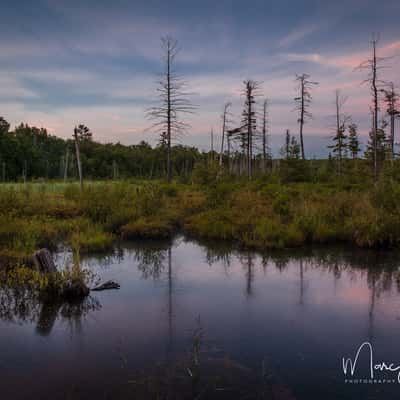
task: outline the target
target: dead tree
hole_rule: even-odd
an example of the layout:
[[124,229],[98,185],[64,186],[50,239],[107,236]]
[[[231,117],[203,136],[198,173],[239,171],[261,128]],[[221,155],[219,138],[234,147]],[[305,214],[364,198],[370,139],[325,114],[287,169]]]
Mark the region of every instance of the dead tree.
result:
[[228,168],[229,172],[232,172],[232,163],[233,162],[230,162],[235,160],[231,160],[232,148],[232,142],[236,140],[242,136],[243,127],[238,127],[240,128],[236,128],[228,130],[227,131],[227,145]]
[[195,108],[188,99],[189,93],[185,91],[187,85],[175,71],[175,60],[178,53],[178,44],[176,40],[168,36],[161,39],[165,65],[165,69],[158,82],[159,105],[148,109],[147,114],[148,118],[154,120],[153,128],[156,128],[159,133],[165,136],[164,139],[166,143],[167,173],[167,181],[171,182],[172,178],[171,157],[171,148],[172,140],[176,138],[187,130],[189,125],[181,120],[181,113],[193,113]]
[[211,129],[210,136],[210,140],[211,144],[210,142],[211,155],[211,159],[214,160],[214,132],[212,127]]
[[301,150],[301,156],[304,161],[305,158],[304,144],[303,133],[304,125],[307,120],[312,118],[312,115],[309,110],[312,101],[311,88],[319,83],[310,80],[310,75],[306,74],[302,74],[300,75],[296,75],[296,81],[298,84],[298,88],[300,95],[294,99],[297,105],[295,110],[298,111],[299,115],[298,121],[299,125],[300,146]]
[[227,150],[228,168],[228,172],[231,173],[231,136],[232,136],[228,130],[227,134]]
[[89,129],[89,128],[84,125],[80,124],[79,126],[74,128],[74,138],[76,154],[76,158],[79,178],[80,184],[80,189],[82,192],[83,188],[83,175],[81,159],[80,152],[80,142],[84,141],[85,140],[91,140],[92,134]]
[[372,54],[371,58],[361,63],[357,68],[357,70],[367,70],[368,72],[367,78],[361,83],[365,84],[369,83],[372,96],[372,105],[373,125],[372,129],[374,148],[373,153],[374,178],[376,182],[378,178],[378,155],[377,142],[379,114],[379,87],[385,84],[383,81],[379,79],[378,73],[383,67],[382,63],[388,58],[377,57],[377,46],[379,39],[374,37],[371,43],[372,45]]
[[242,93],[244,95],[245,99],[244,109],[242,115],[243,131],[242,140],[242,144],[246,149],[247,173],[249,179],[251,179],[252,175],[253,145],[253,141],[256,130],[256,115],[255,106],[256,102],[255,98],[258,94],[260,83],[252,80],[248,80],[243,82],[245,86]]
[[26,183],[27,179],[27,160],[24,160],[23,167],[22,175],[23,177],[23,182]]
[[267,159],[269,158],[269,154],[270,148],[269,150],[268,135],[268,126],[269,122],[268,111],[268,99],[265,99],[263,105],[262,127],[262,147],[263,167],[263,171],[265,174],[267,167]]
[[[222,117],[222,129],[221,142],[221,146],[219,158],[219,164],[222,168],[223,162],[224,144],[225,138],[225,134],[227,130],[228,123],[230,122],[229,117],[231,114],[229,113],[229,109],[232,105],[231,102],[227,102],[224,106]],[[227,141],[229,141],[229,139],[227,136]],[[229,149],[229,144],[228,147]]]
[[[114,160],[113,159],[112,166],[113,174],[113,178],[114,180],[118,179],[119,175],[118,166],[117,162]],[[150,178],[151,180],[151,175]]]
[[69,146],[67,145],[65,158],[64,169],[64,182],[66,182],[68,178],[69,159]]
[[384,94],[384,100],[386,104],[386,111],[390,119],[390,136],[389,140],[390,148],[390,154],[392,161],[394,158],[395,130],[395,121],[400,115],[400,111],[398,101],[399,103],[399,94],[395,90],[393,82],[388,84],[389,89],[381,89]]

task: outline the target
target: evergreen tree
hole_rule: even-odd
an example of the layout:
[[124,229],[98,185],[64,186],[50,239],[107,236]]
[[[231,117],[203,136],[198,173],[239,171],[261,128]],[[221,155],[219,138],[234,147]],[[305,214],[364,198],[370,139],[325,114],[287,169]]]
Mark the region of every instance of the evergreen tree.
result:
[[280,152],[283,157],[287,160],[300,159],[301,149],[300,145],[295,137],[291,135],[289,130],[286,130],[285,141],[285,145],[281,148]]
[[375,136],[373,128],[369,134],[369,139],[366,151],[365,152],[365,158],[373,161],[374,165],[377,165],[377,171],[379,168],[379,164],[385,160],[387,156],[390,151],[390,146],[388,142],[385,130],[389,124],[385,120],[381,120],[381,125],[378,129]]
[[8,133],[10,126],[10,124],[2,117],[0,117],[0,134],[3,134]]
[[281,153],[284,158],[289,159],[290,155],[290,140],[291,136],[290,135],[290,131],[288,130],[286,130],[285,140],[285,144],[281,150]]
[[86,126],[82,124],[81,124],[76,128],[77,132],[77,136],[79,140],[79,141],[83,142],[88,141],[92,141],[93,137],[93,135],[89,128]]
[[390,121],[390,134],[388,139],[390,148],[390,155],[392,160],[394,157],[395,135],[395,119],[400,117],[399,100],[400,96],[395,90],[394,84],[390,82],[388,90],[384,89],[382,91],[384,94],[384,100],[387,106],[386,111],[389,117]]
[[360,145],[358,134],[358,128],[356,124],[353,123],[348,126],[348,133],[349,131],[348,139],[348,148],[350,152],[352,159],[357,159],[358,155],[361,150]]
[[340,162],[343,158],[346,152],[348,145],[346,142],[347,136],[345,133],[345,126],[341,125],[332,139],[334,143],[331,145],[327,147],[331,149],[332,149],[332,153],[334,154],[334,158]]
[[296,159],[296,160],[300,158],[301,148],[301,147],[297,140],[294,136],[292,136],[290,141],[290,145],[289,158],[292,159]]

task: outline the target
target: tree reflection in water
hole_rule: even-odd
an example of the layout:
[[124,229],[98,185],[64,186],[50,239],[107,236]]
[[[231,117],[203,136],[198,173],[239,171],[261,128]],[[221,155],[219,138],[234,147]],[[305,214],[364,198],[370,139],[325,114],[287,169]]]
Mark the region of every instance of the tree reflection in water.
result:
[[101,305],[97,299],[90,296],[80,301],[73,302],[45,301],[40,300],[37,296],[32,295],[31,291],[23,289],[5,288],[0,288],[0,319],[14,323],[36,323],[36,331],[39,335],[48,336],[51,332],[57,320],[69,323],[71,329],[79,330],[82,318],[86,317],[90,313],[100,309]]
[[[183,268],[177,268],[177,261],[183,256],[176,242],[154,242],[140,243],[136,242],[120,248],[117,252],[88,260],[102,268],[120,263],[125,258],[132,259],[141,279],[160,281],[156,288],[160,289],[163,320],[159,334],[165,344],[165,353],[160,353],[160,361],[144,370],[135,371],[131,377],[135,384],[130,386],[137,398],[214,398],[223,392],[232,398],[293,398],[290,389],[278,380],[279,374],[261,353],[258,366],[251,369],[225,352],[225,346],[208,338],[206,329],[196,328],[192,337],[185,337],[186,349],[182,348],[181,336],[187,335],[178,329],[179,303],[182,299],[177,291],[181,286],[178,279],[186,280]],[[362,328],[370,341],[374,338],[374,325],[378,325],[375,317],[380,307],[379,302],[384,292],[400,291],[399,257],[396,253],[356,250],[347,248],[318,248],[269,252],[264,254],[250,251],[241,251],[233,246],[207,244],[200,246],[200,255],[212,269],[217,269],[238,280],[239,289],[232,285],[248,303],[257,304],[257,298],[263,299],[261,291],[262,284],[257,288],[257,280],[265,279],[263,284],[274,282],[272,278],[285,281],[289,278],[290,286],[281,286],[288,289],[294,281],[295,299],[289,298],[298,310],[312,306],[314,286],[322,271],[326,282],[331,283],[335,294],[342,295],[346,282],[359,281],[363,298],[361,312]],[[26,291],[1,288],[0,293],[0,318],[15,323],[34,322],[37,335],[50,335],[57,321],[66,322],[78,331],[85,316],[101,307],[98,301],[90,297],[81,303],[52,303],[40,301]],[[210,274],[218,277],[220,286],[225,284],[224,276]],[[196,269],[196,263],[189,266]],[[234,280],[226,280],[228,285]],[[202,320],[208,315],[201,315]],[[198,315],[193,315],[194,321]]]

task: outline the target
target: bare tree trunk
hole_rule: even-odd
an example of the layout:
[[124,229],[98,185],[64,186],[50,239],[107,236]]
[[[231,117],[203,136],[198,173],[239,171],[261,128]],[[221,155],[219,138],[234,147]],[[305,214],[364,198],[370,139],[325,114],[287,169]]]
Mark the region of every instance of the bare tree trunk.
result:
[[373,49],[372,72],[372,81],[373,97],[374,107],[373,124],[374,146],[374,179],[376,183],[378,176],[377,153],[377,142],[378,120],[378,110],[379,106],[378,101],[377,75],[377,68],[376,45],[376,40],[373,40]]
[[80,157],[79,140],[77,130],[77,128],[75,128],[74,132],[74,136],[76,153],[76,157],[78,170],[80,185],[80,189],[82,192],[83,188],[83,179],[81,161]]
[[391,134],[390,138],[391,152],[391,160],[394,160],[394,146],[395,128],[395,115],[391,115],[390,117],[390,121],[391,127],[390,125]]
[[267,100],[265,100],[263,106],[263,116],[262,137],[262,146],[263,166],[263,173],[266,173],[267,155],[267,108],[268,104]]
[[64,182],[66,182],[68,178],[69,159],[69,147],[67,147],[65,159],[64,172]]
[[[112,164],[113,170],[113,180],[119,179],[118,178],[118,168],[117,164],[115,160],[114,159]],[[152,163],[151,174],[152,176],[152,171],[153,165]],[[151,175],[150,178],[151,180]]]
[[[336,110],[336,130],[339,140],[338,138],[339,142],[341,139],[339,138],[341,126],[340,128],[340,95],[338,90],[336,90],[336,96],[335,100]],[[341,168],[342,152],[341,143],[338,143],[338,174],[340,177],[341,173]]]
[[252,122],[252,107],[251,94],[252,93],[248,92],[248,107],[247,114],[248,112],[247,119],[247,167],[248,179],[251,179],[252,175]]
[[23,169],[23,182],[26,183],[27,177],[27,160],[24,160]]
[[395,92],[394,85],[395,84],[391,83],[390,95],[389,97],[390,103],[389,101],[390,121],[390,141],[391,159],[393,162],[394,158],[394,147],[395,127],[395,120],[398,110],[397,112],[396,105],[397,95]]
[[231,161],[230,156],[231,150],[230,152],[231,143],[229,135],[227,135],[227,150],[228,166],[228,171],[230,174],[231,170]]
[[171,113],[172,111],[171,96],[171,51],[170,44],[168,42],[167,53],[167,182],[170,183],[172,179],[171,162]]
[[300,141],[301,158],[305,161],[305,157],[304,140],[303,133],[304,125],[307,119],[311,119],[312,115],[309,110],[312,100],[311,89],[313,86],[318,85],[318,82],[314,82],[309,79],[311,77],[307,74],[300,75],[296,75],[296,80],[298,83],[298,88],[300,92],[300,95],[294,99],[298,105],[296,109],[299,113],[299,117],[298,120],[300,132],[299,131]]
[[304,119],[305,107],[305,103],[304,98],[305,94],[304,79],[302,79],[301,82],[301,105],[300,124],[300,137],[301,155],[303,160],[305,160],[304,144],[303,139],[303,133]]
[[[225,138],[225,133],[226,129],[227,119],[228,110],[231,105],[231,103],[229,102],[225,104],[222,119],[222,127],[221,146],[219,159],[219,163],[222,168],[223,162],[224,142]],[[229,141],[229,138],[226,139]]]
[[214,161],[214,133],[212,128],[211,130],[210,137],[211,143],[211,147],[210,145],[211,151],[211,160]]
[[226,118],[226,114],[224,111],[223,120],[222,129],[221,146],[219,160],[219,164],[222,168],[223,162],[223,158],[224,144],[225,132]]
[[161,146],[166,148],[166,180],[170,183],[173,177],[172,162],[172,140],[175,139],[177,134],[183,134],[189,126],[180,118],[181,114],[193,113],[194,107],[186,96],[192,95],[185,91],[186,83],[176,74],[174,66],[174,61],[178,51],[178,41],[168,36],[161,39],[162,43],[163,56],[165,69],[159,81],[157,90],[158,94],[159,105],[148,109],[147,112],[147,117],[155,121],[153,126],[161,135]]

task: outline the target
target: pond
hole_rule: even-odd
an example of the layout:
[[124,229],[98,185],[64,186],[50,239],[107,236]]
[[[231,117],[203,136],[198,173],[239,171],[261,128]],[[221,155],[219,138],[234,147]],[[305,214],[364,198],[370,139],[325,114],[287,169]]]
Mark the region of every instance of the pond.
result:
[[[15,295],[1,293],[0,316],[0,392],[3,399],[230,399],[396,399],[400,390],[396,368],[400,363],[400,348],[397,343],[400,331],[400,258],[396,253],[353,250],[349,248],[315,248],[263,254],[236,250],[224,245],[200,244],[180,237],[172,242],[140,242],[121,245],[111,254],[83,259],[83,264],[96,272],[103,281],[111,279],[120,283],[122,289],[92,293],[88,300],[80,304],[31,304]],[[343,357],[354,359],[359,348],[364,342],[352,376],[343,372]],[[373,361],[373,381],[370,377],[371,353]],[[59,254],[57,260],[61,265],[66,254]]]

